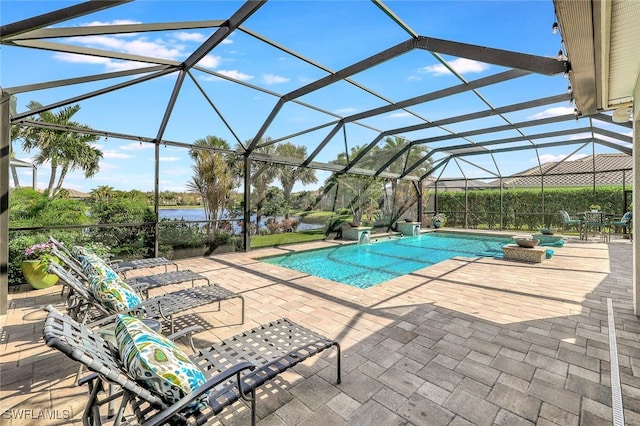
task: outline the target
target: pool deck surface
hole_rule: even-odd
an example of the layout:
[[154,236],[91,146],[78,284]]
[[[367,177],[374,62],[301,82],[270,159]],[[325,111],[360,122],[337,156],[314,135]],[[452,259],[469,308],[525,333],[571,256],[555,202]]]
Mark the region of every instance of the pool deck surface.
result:
[[[262,426],[299,425],[602,425],[613,424],[609,319],[613,314],[625,424],[640,426],[640,319],[632,313],[632,246],[628,240],[612,238],[610,243],[571,241],[555,250],[552,258],[536,264],[489,258],[455,258],[365,290],[344,285],[257,261],[256,257],[330,245],[336,242],[319,242],[177,261],[181,268],[201,272],[213,281],[245,297],[246,321],[241,326],[239,300],[224,301],[219,312],[216,304],[184,313],[176,321],[178,328],[197,323],[207,329],[194,337],[200,347],[282,316],[339,341],[342,348],[342,384],[335,384],[336,351],[329,350],[302,363],[265,385],[257,395],[258,424]],[[77,365],[60,353],[45,346],[42,340],[43,306],[51,304],[63,310],[59,286],[37,291],[22,286],[10,288],[9,314],[0,317],[0,425],[80,424],[87,389],[73,386]],[[239,402],[219,414],[214,424],[248,425],[249,409]],[[191,286],[187,284],[169,286],[166,291]]]

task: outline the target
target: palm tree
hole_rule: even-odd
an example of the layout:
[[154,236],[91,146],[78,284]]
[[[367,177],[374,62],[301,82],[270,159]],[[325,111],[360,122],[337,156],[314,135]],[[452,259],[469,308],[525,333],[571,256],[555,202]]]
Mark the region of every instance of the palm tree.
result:
[[[289,219],[289,208],[292,190],[295,183],[299,182],[305,184],[316,183],[317,181],[314,170],[310,168],[284,165],[279,165],[277,177],[281,184],[286,207],[285,219]],[[288,158],[292,158],[303,159],[307,157],[306,147],[301,145],[295,145],[290,142],[286,142],[277,146],[276,153],[280,156]]]
[[[22,129],[23,141],[23,149],[28,152],[35,148],[40,150],[34,158],[34,164],[41,165],[50,161],[51,173],[46,191],[49,199],[53,198],[62,187],[63,182],[69,171],[81,169],[87,179],[91,177],[99,170],[99,162],[102,157],[102,152],[89,144],[98,140],[98,136],[61,130],[30,127]],[[53,124],[79,128],[90,129],[88,126],[82,125],[71,120],[72,116],[80,110],[79,104],[62,108],[56,113],[49,111],[40,112],[36,121]],[[32,101],[27,105],[29,109],[33,110],[43,107],[38,102]],[[60,169],[60,174],[58,177],[58,169]]]
[[[381,179],[375,177],[354,175],[350,174],[338,174],[334,173],[326,182],[326,187],[335,187],[347,201],[343,205],[350,209],[352,214],[353,220],[357,222],[361,221],[363,214],[366,212],[368,217],[378,204],[377,201],[382,192]],[[348,158],[356,158],[364,148],[364,146],[355,146],[351,148],[349,157],[346,152],[341,152],[331,163],[335,164],[348,165]],[[376,161],[378,156],[376,147],[367,153],[358,163],[358,166],[364,168]]]
[[95,188],[90,191],[91,200],[95,202],[109,201],[113,198],[114,194],[114,188],[106,185],[102,185]]
[[[251,173],[253,189],[251,193],[252,203],[255,207],[256,211],[256,224],[260,224],[262,220],[263,211],[267,202],[267,194],[270,186],[277,176],[279,171],[278,166],[263,163],[251,162]],[[263,154],[272,155],[276,153],[276,146],[273,144],[264,144],[271,141],[270,136],[260,140],[259,146],[254,152]]]
[[210,223],[215,220],[214,229],[218,229],[218,220],[222,219],[226,211],[232,209],[233,191],[238,185],[240,175],[237,161],[235,156],[215,150],[216,149],[229,149],[228,143],[223,139],[210,135],[194,141],[194,147],[190,149],[190,155],[195,163],[192,167],[194,171],[191,181],[186,184],[190,191],[200,194],[203,200],[206,220]]
[[[422,145],[415,145],[408,148],[407,152],[402,155],[388,166],[385,171],[397,174],[402,174],[409,167],[422,160],[424,156],[428,154],[428,149]],[[394,217],[400,217],[410,205],[410,185],[398,185],[398,179],[390,179],[391,193],[394,200],[393,207],[393,212],[388,209],[388,213],[392,213]],[[384,164],[409,143],[406,139],[398,137],[385,137],[383,147],[377,152]],[[428,172],[432,166],[431,160],[427,161],[423,161],[412,173],[416,173],[421,176]],[[389,209],[388,203],[385,203]]]

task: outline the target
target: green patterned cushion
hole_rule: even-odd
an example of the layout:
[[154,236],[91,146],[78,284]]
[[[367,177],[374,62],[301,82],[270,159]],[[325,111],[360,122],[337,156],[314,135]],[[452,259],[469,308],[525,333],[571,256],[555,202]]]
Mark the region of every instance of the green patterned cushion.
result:
[[[147,327],[140,319],[126,315],[117,315],[115,323],[115,336],[122,363],[132,377],[140,384],[148,389],[156,392],[168,404],[173,404],[202,385],[206,380],[201,370],[191,362],[185,353],[170,340]],[[200,407],[206,400],[206,392],[202,397],[187,406],[189,412]]]
[[83,270],[87,276],[94,275],[98,275],[114,279],[120,277],[117,273],[105,263],[100,261],[91,260],[83,261]]
[[113,313],[123,312],[140,304],[142,301],[136,292],[126,283],[118,277],[109,277],[95,274],[89,276],[89,287],[95,298],[108,310]]
[[76,245],[72,247],[72,253],[76,258],[80,259],[81,256],[91,255],[95,255],[95,254],[92,250],[85,247]]
[[117,278],[118,274],[110,267],[100,258],[97,255],[90,253],[86,254],[76,256],[81,262],[84,273],[88,276],[95,275],[99,275],[112,278]]

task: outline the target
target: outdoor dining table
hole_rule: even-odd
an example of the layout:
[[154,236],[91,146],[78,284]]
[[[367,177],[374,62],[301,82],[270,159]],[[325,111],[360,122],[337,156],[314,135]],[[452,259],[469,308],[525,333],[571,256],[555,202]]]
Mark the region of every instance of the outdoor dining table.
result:
[[594,236],[599,232],[606,242],[608,237],[604,230],[609,227],[609,223],[614,214],[603,211],[598,211],[590,210],[582,213],[583,220],[582,221],[582,225],[583,235],[581,235],[581,239],[588,241],[590,227],[594,229]]

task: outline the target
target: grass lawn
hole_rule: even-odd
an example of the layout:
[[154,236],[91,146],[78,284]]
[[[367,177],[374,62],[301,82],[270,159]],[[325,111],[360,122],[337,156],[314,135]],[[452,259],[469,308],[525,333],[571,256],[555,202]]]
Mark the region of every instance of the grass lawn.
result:
[[264,235],[265,236],[256,235],[252,236],[250,246],[252,249],[279,245],[321,240],[325,238],[325,232],[324,228],[310,230]]

